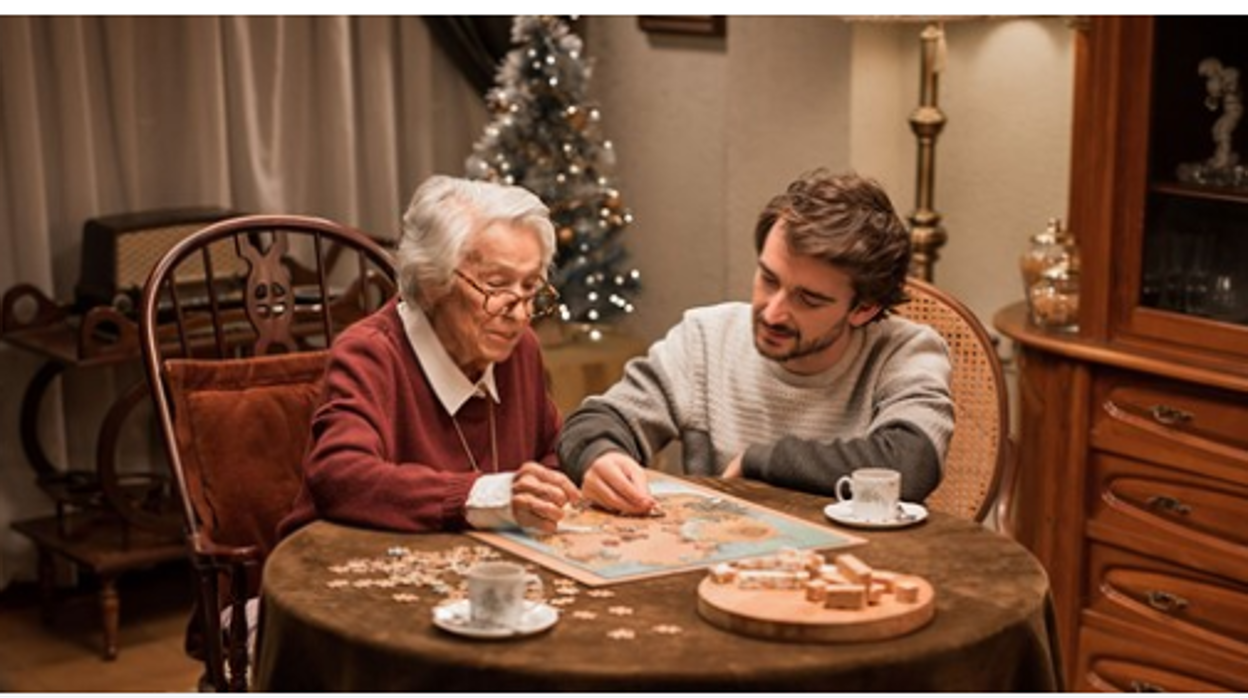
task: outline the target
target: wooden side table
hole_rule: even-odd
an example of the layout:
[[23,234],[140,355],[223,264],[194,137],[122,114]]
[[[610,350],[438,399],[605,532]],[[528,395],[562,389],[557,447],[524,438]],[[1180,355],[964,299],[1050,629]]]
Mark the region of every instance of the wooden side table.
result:
[[127,526],[122,520],[108,512],[79,512],[63,516],[57,515],[14,522],[12,528],[30,539],[38,549],[39,581],[43,621],[51,624],[57,595],[53,584],[54,574],[54,557],[60,557],[94,574],[100,580],[99,601],[103,634],[103,657],[109,661],[117,657],[120,616],[120,600],[116,586],[117,578],[124,572],[185,558],[185,547],[179,539],[140,528]]
[[97,435],[95,462],[88,468],[57,467],[47,454],[38,437],[38,416],[45,394],[62,373],[139,360],[136,323],[106,305],[77,317],[30,285],[18,285],[4,294],[0,311],[0,339],[46,359],[30,380],[23,395],[20,414],[20,436],[24,453],[39,486],[55,504],[55,515],[14,522],[11,528],[29,538],[37,548],[43,619],[50,623],[56,598],[53,582],[57,557],[97,576],[101,582],[100,599],[104,659],[117,657],[120,608],[115,579],[123,572],[186,557],[176,496],[169,477],[162,473],[120,473],[117,466],[117,444],[125,421],[149,396],[145,382],[136,382],[112,402]]

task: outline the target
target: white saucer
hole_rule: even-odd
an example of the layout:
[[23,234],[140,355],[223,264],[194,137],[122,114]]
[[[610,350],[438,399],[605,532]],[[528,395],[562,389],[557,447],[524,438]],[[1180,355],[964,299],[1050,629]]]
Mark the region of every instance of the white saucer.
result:
[[451,633],[479,639],[496,639],[525,636],[540,632],[553,626],[559,619],[558,610],[542,602],[526,601],[527,607],[520,620],[520,626],[515,629],[497,626],[478,626],[471,621],[470,603],[466,598],[450,603],[434,607],[432,613],[434,625]]
[[829,504],[823,509],[826,516],[836,522],[847,526],[870,529],[891,529],[907,527],[921,522],[927,518],[928,513],[925,507],[919,504],[902,502],[898,504],[900,511],[899,516],[889,521],[864,521],[855,517],[852,510],[852,502],[846,501]]

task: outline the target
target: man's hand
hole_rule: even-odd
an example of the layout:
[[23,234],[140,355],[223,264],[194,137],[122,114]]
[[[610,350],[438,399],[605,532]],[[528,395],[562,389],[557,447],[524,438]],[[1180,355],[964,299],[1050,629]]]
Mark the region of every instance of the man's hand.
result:
[[631,457],[621,452],[613,451],[604,454],[595,460],[586,472],[582,485],[582,495],[591,502],[607,510],[623,514],[640,515],[649,513],[657,506],[657,502],[651,494],[645,469]]
[[739,478],[743,477],[743,468],[742,464],[743,454],[739,454],[729,463],[721,474],[721,477],[727,479]]
[[539,463],[530,461],[523,464],[517,471],[512,484],[511,504],[513,517],[520,526],[553,534],[564,514],[564,505],[580,501],[581,494],[569,478],[561,472],[547,467]]

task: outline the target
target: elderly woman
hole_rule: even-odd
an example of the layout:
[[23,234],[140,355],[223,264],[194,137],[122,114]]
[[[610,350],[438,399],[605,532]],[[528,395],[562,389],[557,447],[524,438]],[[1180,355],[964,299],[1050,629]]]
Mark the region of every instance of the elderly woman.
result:
[[321,405],[314,414],[311,445],[304,462],[304,484],[292,511],[279,526],[280,537],[317,518],[370,527],[413,532],[517,525],[553,532],[566,504],[580,498],[576,488],[558,469],[554,447],[561,419],[547,392],[540,349],[529,322],[552,311],[558,297],[545,278],[556,247],[547,209],[535,195],[521,188],[434,175],[417,189],[403,219],[403,234],[397,253],[400,294],[377,312],[347,329],[332,346]]

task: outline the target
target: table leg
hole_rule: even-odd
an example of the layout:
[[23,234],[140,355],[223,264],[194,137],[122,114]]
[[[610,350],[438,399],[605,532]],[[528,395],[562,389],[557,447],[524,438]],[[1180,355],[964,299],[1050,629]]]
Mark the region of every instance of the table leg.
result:
[[111,575],[101,576],[101,588],[99,594],[104,644],[104,659],[110,661],[116,659],[118,652],[118,645],[120,604],[115,577]]

